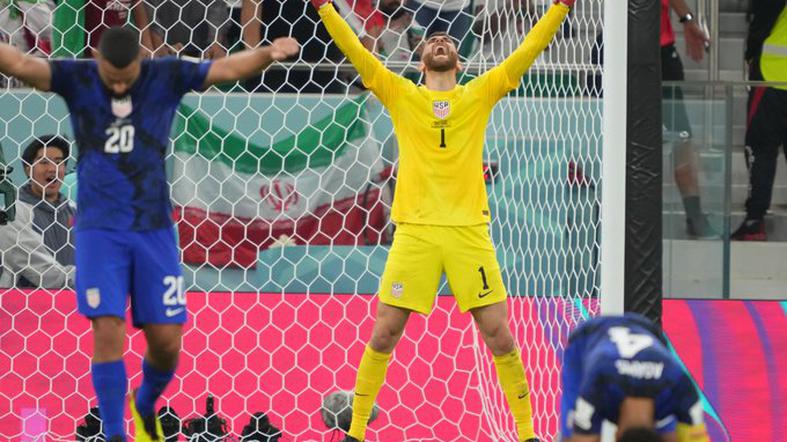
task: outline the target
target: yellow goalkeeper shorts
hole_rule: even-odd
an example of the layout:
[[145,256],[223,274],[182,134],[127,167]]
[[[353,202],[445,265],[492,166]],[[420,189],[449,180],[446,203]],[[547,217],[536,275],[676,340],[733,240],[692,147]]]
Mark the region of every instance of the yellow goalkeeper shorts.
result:
[[465,312],[471,309],[504,301],[507,295],[487,225],[461,226],[445,226],[406,224],[398,224],[381,281],[379,292],[380,301],[386,304],[428,314],[432,310],[442,273],[445,273],[451,290],[461,311]]

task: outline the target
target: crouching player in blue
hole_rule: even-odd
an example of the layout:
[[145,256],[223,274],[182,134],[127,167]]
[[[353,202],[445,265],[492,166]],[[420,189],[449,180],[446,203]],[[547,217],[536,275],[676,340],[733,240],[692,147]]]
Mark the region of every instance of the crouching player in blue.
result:
[[709,442],[703,420],[703,409],[694,385],[660,339],[660,330],[643,316],[628,313],[623,316],[598,317],[584,322],[571,333],[564,355],[562,377],[563,395],[561,403],[561,433],[563,442],[599,442],[602,421],[607,420],[618,426],[616,440],[620,442],[657,442],[662,441]]
[[130,294],[133,325],[144,330],[148,346],[144,359],[142,384],[130,397],[130,407],[134,418],[136,441],[162,440],[162,431],[154,412],[154,403],[173,377],[181,348],[182,327],[186,320],[186,305],[164,162],[173,118],[183,95],[192,90],[202,90],[216,83],[233,82],[255,75],[275,61],[286,59],[299,53],[298,43],[290,38],[277,39],[271,45],[241,52],[213,62],[191,62],[173,58],[142,60],[138,33],[128,28],[112,28],[103,34],[93,60],[46,60],[26,55],[6,44],[0,44],[0,73],[16,77],[40,90],[56,92],[66,100],[78,149],[78,203],[76,222],[76,282],[79,311],[91,319],[94,337],[94,352],[91,370],[106,439],[113,442],[126,440],[124,417],[127,377],[123,356],[126,335],[125,314],[127,298]]

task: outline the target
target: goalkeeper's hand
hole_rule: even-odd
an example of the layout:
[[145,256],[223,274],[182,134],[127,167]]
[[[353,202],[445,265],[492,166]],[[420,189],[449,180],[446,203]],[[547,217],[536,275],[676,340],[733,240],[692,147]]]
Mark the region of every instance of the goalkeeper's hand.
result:
[[554,0],[554,4],[562,3],[572,9],[576,0]]
[[330,0],[310,0],[311,4],[313,5],[316,10],[318,10],[323,6],[331,2]]

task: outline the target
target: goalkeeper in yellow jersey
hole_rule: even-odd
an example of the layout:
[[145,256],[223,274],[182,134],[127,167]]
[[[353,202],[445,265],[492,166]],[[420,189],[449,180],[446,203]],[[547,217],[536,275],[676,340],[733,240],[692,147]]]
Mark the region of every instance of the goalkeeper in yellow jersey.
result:
[[423,47],[421,68],[426,84],[419,86],[387,69],[366,49],[328,0],[311,0],[335,42],[358,71],[364,84],[377,96],[390,113],[399,146],[399,171],[392,212],[397,229],[381,281],[376,323],[360,363],[355,384],[352,423],[346,441],[363,441],[374,401],[383,383],[390,356],[401,336],[411,311],[427,314],[432,310],[441,275],[444,271],[461,311],[470,311],[485,342],[492,351],[498,376],[517,426],[520,441],[538,441],[533,428],[530,393],[520,353],[508,326],[507,295],[488,229],[490,215],[482,169],[483,150],[487,121],[496,102],[520,84],[521,78],[535,59],[549,43],[575,0],[561,0],[553,5],[518,48],[500,65],[464,85],[458,85],[456,79],[460,67],[456,46],[447,34],[435,33],[428,37]]

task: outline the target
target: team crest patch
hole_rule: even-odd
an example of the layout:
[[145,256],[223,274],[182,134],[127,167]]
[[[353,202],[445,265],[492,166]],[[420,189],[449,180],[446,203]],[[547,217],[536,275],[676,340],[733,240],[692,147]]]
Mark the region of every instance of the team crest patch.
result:
[[88,305],[92,308],[97,308],[100,303],[100,292],[98,288],[89,288],[86,292],[86,296]]
[[433,112],[436,117],[440,119],[445,119],[450,112],[450,103],[446,99],[441,101],[433,101]]
[[122,98],[113,98],[111,104],[113,116],[114,115],[119,118],[126,118],[132,113],[133,107],[130,95]]
[[391,295],[395,298],[399,298],[402,296],[404,288],[403,283],[399,282],[394,282],[392,285],[391,291]]

